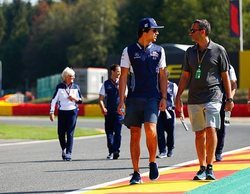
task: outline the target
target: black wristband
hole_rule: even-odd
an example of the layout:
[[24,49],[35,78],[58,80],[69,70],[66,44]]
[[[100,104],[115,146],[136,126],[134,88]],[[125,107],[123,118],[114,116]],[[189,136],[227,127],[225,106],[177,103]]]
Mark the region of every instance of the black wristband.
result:
[[226,100],[226,101],[231,103],[232,101],[233,103],[233,98],[229,98],[227,99]]
[[161,98],[167,100],[167,98],[165,97],[163,97]]

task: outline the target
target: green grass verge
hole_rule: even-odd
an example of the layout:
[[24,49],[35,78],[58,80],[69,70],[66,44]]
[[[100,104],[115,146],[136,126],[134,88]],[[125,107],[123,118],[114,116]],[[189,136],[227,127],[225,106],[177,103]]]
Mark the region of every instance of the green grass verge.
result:
[[231,175],[205,185],[197,188],[188,192],[185,193],[187,194],[249,194],[250,192],[250,181],[249,183],[250,177],[250,168],[246,168],[236,172]]
[[[0,123],[0,139],[23,139],[42,140],[57,139],[57,129],[56,127],[42,126],[36,126],[20,125],[16,125],[6,124]],[[91,128],[79,128],[79,127],[75,129],[75,133],[74,135],[75,137],[88,136],[103,134],[104,132],[100,130]]]

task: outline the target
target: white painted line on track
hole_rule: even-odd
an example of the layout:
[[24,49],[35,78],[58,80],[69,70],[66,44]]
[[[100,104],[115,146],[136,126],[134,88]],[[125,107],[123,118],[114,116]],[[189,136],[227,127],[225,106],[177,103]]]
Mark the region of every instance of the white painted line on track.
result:
[[[0,143],[0,147],[8,146],[23,145],[34,144],[41,143],[45,143],[58,141],[58,139],[54,139],[50,140],[45,140],[29,141],[16,142],[8,143]],[[101,135],[88,136],[80,137],[75,137],[74,140],[89,139],[97,138],[106,136],[105,134],[101,134]]]
[[[73,192],[68,192],[65,194],[78,194],[88,192],[88,191],[111,185],[121,182],[125,181],[129,181],[130,179],[130,177],[125,177],[127,178],[124,178],[116,180],[109,182],[104,183],[92,186],[80,189],[81,190],[71,191]],[[191,160],[193,161],[184,162],[179,164],[173,165],[174,166],[159,169],[159,172],[165,171],[173,169],[184,166],[195,163],[198,163],[198,160]],[[248,146],[246,147],[234,150],[229,151],[222,154],[222,155],[226,155],[235,153],[241,151],[247,150],[250,149],[250,146]],[[144,172],[146,173],[140,174],[143,176],[148,175],[148,172]]]

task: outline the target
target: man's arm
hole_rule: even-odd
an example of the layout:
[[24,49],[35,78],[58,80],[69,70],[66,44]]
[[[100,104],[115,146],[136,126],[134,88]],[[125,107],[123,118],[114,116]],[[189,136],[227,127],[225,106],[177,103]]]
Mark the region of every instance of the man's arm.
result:
[[99,95],[99,105],[101,109],[103,115],[106,115],[107,114],[107,110],[104,103],[105,96],[101,95]]
[[160,68],[159,77],[160,85],[160,89],[162,96],[159,106],[159,108],[161,111],[165,111],[167,104],[166,105],[167,101],[167,78],[165,70],[166,71],[164,68]]
[[232,97],[234,97],[237,89],[237,80],[230,80],[231,84],[231,93]]
[[228,72],[229,72],[229,77],[231,85],[231,94],[233,98],[235,94],[237,89],[237,79],[235,71],[233,66],[231,65],[230,64],[230,68]]
[[120,100],[117,110],[118,113],[122,115],[123,113],[124,115],[123,107],[124,109],[125,96],[126,98],[125,94],[127,82],[127,78],[129,70],[129,68],[121,67],[121,75],[119,81],[119,94]]

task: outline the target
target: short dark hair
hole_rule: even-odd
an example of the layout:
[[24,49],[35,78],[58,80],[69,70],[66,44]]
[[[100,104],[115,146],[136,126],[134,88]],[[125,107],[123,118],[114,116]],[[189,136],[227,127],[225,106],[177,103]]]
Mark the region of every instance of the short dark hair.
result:
[[112,64],[110,67],[111,72],[112,71],[115,71],[118,66],[119,68],[119,65],[117,64]]
[[143,29],[138,29],[138,38],[140,38],[142,36],[143,32],[147,32],[152,28],[141,28]]
[[206,33],[206,37],[207,36],[211,33],[211,26],[209,22],[205,19],[197,19],[192,23],[197,23],[199,25],[199,29],[201,30],[204,29]]

